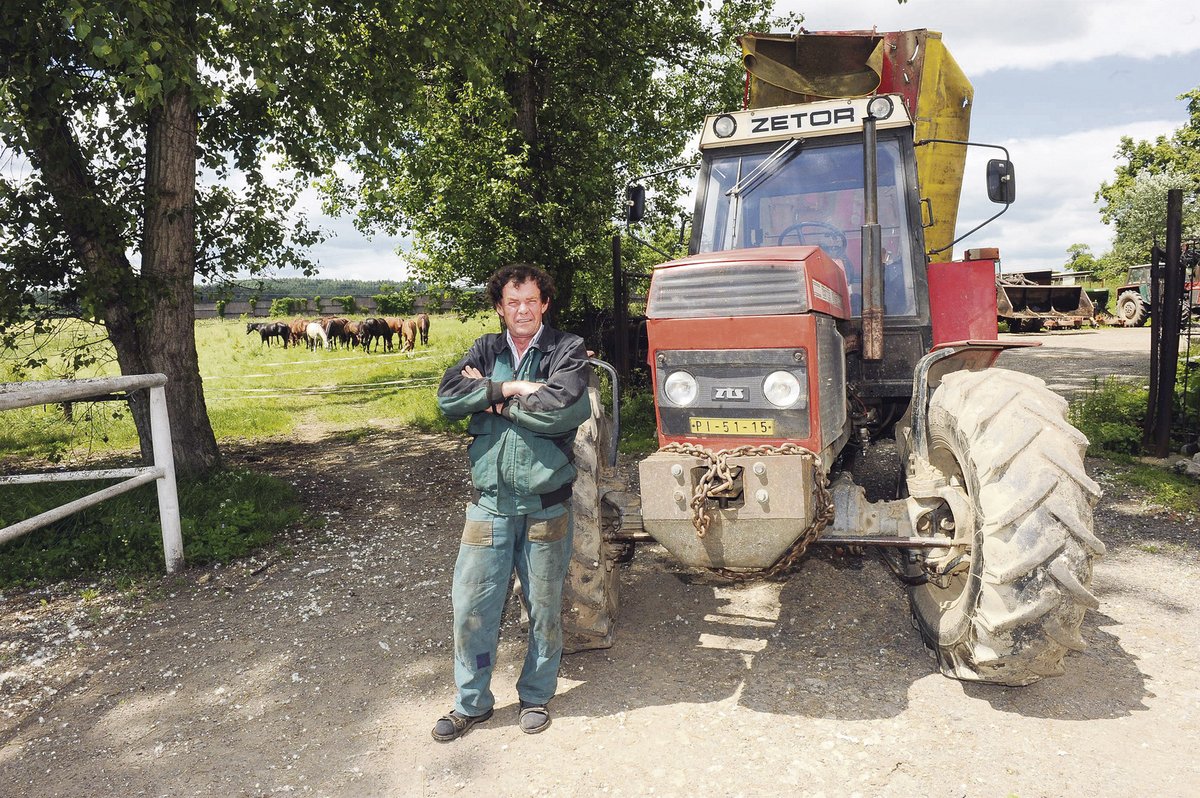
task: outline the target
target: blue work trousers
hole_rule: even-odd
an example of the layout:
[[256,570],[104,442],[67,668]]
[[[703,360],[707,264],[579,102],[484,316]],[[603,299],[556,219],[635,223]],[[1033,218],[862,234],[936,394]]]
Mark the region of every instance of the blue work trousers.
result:
[[525,515],[497,516],[470,503],[454,574],[453,592],[455,661],[454,672],[458,693],[455,709],[466,715],[480,715],[493,708],[494,698],[489,686],[496,660],[501,616],[514,568],[522,586],[522,597],[529,615],[528,649],[517,688],[520,699],[531,704],[546,704],[555,693],[563,645],[561,621],[562,588],[572,550],[573,523],[567,504],[560,504]]

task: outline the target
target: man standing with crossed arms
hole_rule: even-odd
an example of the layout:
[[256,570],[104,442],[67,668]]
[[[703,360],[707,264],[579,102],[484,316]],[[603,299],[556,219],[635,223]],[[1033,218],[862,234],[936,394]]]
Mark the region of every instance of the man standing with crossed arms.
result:
[[453,581],[454,633],[454,674],[459,693],[453,711],[439,719],[431,732],[437,741],[450,742],[493,715],[494,697],[489,687],[497,652],[501,615],[514,569],[521,583],[523,599],[530,617],[527,653],[517,687],[520,703],[518,725],[524,733],[537,734],[551,725],[547,704],[555,693],[562,650],[561,594],[572,550],[571,488],[575,473],[571,455],[576,428],[590,416],[588,355],[582,338],[547,327],[542,321],[555,292],[552,278],[540,268],[520,263],[503,267],[491,277],[486,290],[505,329],[479,337],[463,359],[446,371],[438,390],[439,407],[450,419],[469,417],[469,457],[476,500],[469,504]]

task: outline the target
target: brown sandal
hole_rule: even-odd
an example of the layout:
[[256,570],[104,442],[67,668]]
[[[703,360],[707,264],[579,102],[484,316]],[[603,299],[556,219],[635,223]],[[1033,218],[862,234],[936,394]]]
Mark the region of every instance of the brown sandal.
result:
[[454,710],[438,719],[431,733],[434,739],[440,742],[448,742],[464,735],[473,726],[489,719],[493,714],[493,710],[489,709],[486,713],[478,716],[468,716]]

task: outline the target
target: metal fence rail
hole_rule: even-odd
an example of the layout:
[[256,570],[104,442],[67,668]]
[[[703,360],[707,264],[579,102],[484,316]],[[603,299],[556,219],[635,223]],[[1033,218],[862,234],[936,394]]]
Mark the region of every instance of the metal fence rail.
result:
[[154,465],[146,467],[0,476],[0,485],[44,483],[99,479],[118,479],[122,481],[33,517],[0,529],[0,544],[152,481],[156,483],[167,574],[176,572],[183,563],[183,551],[170,428],[165,395],[166,375],[150,374],[88,379],[43,381],[0,384],[0,411],[49,404],[53,404],[143,390],[149,390],[150,416]]

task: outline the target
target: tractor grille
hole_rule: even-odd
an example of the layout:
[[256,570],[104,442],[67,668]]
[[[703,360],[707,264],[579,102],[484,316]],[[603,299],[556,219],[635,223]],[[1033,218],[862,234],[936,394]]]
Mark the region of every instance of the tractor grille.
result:
[[700,318],[795,314],[809,311],[806,278],[803,262],[783,263],[696,264],[673,267],[657,271],[652,282],[647,309],[648,318]]

